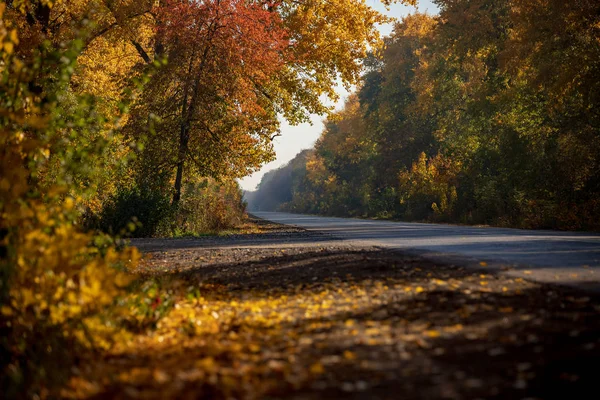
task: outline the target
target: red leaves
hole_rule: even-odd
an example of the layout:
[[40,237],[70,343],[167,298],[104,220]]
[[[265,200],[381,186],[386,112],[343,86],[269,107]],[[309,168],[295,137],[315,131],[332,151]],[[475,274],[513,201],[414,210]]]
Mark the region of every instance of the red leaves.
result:
[[157,308],[162,302],[162,300],[160,296],[158,294],[155,299],[153,301],[151,305],[152,310],[155,311]]
[[[158,28],[158,38],[169,50],[170,59],[198,57],[198,67],[208,68],[212,67],[222,71],[234,69],[240,74],[262,83],[283,65],[282,51],[289,45],[288,34],[276,9],[279,3],[275,2],[231,0],[210,0],[201,2],[171,0],[158,10],[159,21]],[[210,65],[205,64],[207,59],[211,61]]]
[[[270,158],[271,149],[267,140],[276,131],[277,121],[275,117],[277,100],[273,94],[284,69],[289,46],[288,32],[274,2],[235,0],[179,1],[169,0],[156,10],[157,22],[156,48],[162,48],[169,64],[161,70],[162,79],[155,79],[157,97],[153,95],[149,102],[155,102],[158,114],[169,116],[163,119],[165,127],[171,121],[178,128],[167,135],[173,138],[188,138],[176,144],[182,157],[192,161],[200,176],[242,176]],[[165,103],[171,110],[165,110]],[[180,162],[176,168],[183,168]]]

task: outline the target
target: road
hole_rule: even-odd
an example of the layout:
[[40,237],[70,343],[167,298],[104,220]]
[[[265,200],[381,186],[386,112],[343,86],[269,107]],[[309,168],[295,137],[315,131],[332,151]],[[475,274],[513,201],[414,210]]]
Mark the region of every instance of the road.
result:
[[487,227],[474,227],[438,224],[412,223],[312,216],[307,215],[273,212],[252,212],[255,216],[278,223],[300,227],[312,231],[319,231],[363,246],[370,245],[413,253],[435,261],[495,270],[501,273],[546,283],[555,283],[582,288],[593,291],[600,291],[600,234],[591,233],[512,229]]

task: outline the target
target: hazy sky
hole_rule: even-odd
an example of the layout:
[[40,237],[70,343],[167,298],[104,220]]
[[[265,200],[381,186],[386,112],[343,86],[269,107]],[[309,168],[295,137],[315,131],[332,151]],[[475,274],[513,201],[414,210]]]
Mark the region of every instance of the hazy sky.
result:
[[[254,190],[259,183],[262,177],[267,171],[280,167],[288,162],[303,149],[311,148],[319,137],[324,127],[321,116],[315,115],[311,116],[312,125],[308,123],[295,126],[291,126],[284,121],[281,124],[281,135],[274,140],[274,147],[277,156],[276,160],[264,165],[261,170],[238,181],[243,190]],[[379,0],[366,0],[369,5],[385,14],[396,18],[400,18],[408,14],[415,12],[416,8],[395,4],[391,6],[388,12]],[[431,0],[419,0],[418,11],[432,14],[437,13],[437,7],[433,4]],[[344,101],[348,94],[342,87],[338,87],[338,92],[341,97],[335,107],[340,108],[344,103]],[[380,26],[380,31],[384,36],[389,34],[393,28],[391,23]]]

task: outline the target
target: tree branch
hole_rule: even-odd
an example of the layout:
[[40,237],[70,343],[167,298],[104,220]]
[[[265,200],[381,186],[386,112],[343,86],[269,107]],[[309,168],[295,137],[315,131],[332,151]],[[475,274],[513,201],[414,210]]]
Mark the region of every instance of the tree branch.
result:
[[138,42],[132,39],[130,41],[134,46],[139,54],[147,64],[150,64],[152,61],[148,54]]

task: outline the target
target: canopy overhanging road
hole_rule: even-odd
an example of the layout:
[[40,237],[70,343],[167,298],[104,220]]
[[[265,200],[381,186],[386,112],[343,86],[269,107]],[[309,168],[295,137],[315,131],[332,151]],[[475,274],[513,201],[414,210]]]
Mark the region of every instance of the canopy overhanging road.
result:
[[575,232],[521,230],[515,229],[398,222],[340,218],[273,212],[251,212],[257,217],[278,223],[300,227],[329,234],[336,238],[355,242],[359,245],[371,245],[389,249],[405,251],[440,262],[498,270],[507,274],[546,283],[555,283],[578,287],[600,292],[600,234]]

